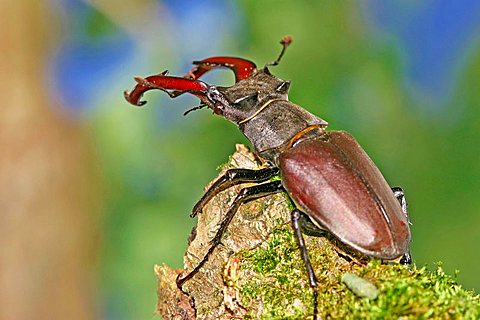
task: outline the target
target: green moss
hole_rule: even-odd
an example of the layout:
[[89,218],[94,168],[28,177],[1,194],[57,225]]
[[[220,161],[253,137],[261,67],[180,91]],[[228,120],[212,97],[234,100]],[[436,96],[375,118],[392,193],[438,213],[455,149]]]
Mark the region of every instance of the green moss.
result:
[[[480,297],[473,292],[465,290],[455,281],[455,277],[444,274],[440,264],[433,273],[425,268],[407,267],[397,264],[382,264],[379,260],[374,260],[365,265],[360,265],[340,259],[331,244],[325,238],[306,237],[311,259],[319,281],[318,296],[319,313],[323,317],[354,319],[396,319],[400,317],[404,319],[434,318],[447,319],[453,318],[476,319],[480,316]],[[245,318],[258,318],[257,312],[261,311],[261,319],[297,319],[313,315],[313,293],[309,286],[306,271],[291,230],[288,225],[283,225],[281,229],[275,230],[265,244],[254,250],[240,252],[242,263],[241,268],[246,277],[240,281],[242,301],[247,306],[261,305],[262,309],[255,310]],[[373,284],[380,290],[377,299],[361,298],[353,293],[340,279],[347,272],[351,272]]]
[[269,181],[272,181],[270,182],[275,181],[279,181],[281,180],[281,176],[280,175],[276,175],[272,177],[272,179],[271,177]]
[[[293,259],[291,249],[293,238],[291,234],[281,229],[276,229],[270,237],[270,241],[267,244],[265,249],[256,250],[244,253],[244,258],[250,259],[252,269],[259,273],[262,276],[274,271],[277,266],[286,264]],[[285,249],[288,248],[288,251]]]

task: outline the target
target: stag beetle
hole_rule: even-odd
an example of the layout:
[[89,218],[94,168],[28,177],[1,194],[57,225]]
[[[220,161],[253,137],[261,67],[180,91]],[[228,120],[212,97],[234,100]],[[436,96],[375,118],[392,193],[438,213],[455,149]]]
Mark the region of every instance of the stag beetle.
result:
[[[409,250],[411,236],[405,197],[401,188],[390,188],[380,171],[353,137],[345,131],[326,131],[328,123],[288,100],[290,83],[271,74],[268,67],[278,64],[292,39],[288,36],[281,39],[282,50],[277,59],[259,70],[253,62],[242,58],[219,56],[193,62],[196,66],[183,77],[168,76],[166,72],[145,78],[135,77],[137,84],[133,91],[124,93],[127,101],[138,107],[146,103],[140,100],[144,92],[154,89],[162,90],[174,98],[184,93],[191,93],[200,99],[201,105],[186,112],[205,107],[211,108],[213,112],[235,123],[253,145],[255,153],[270,166],[259,170],[241,169],[230,169],[210,187],[193,208],[191,217],[195,217],[209,200],[218,193],[232,186],[248,182],[258,184],[241,190],[225,215],[207,253],[198,265],[187,275],[176,280],[179,288],[199,271],[220,241],[230,222],[241,204],[268,195],[286,191],[296,207],[290,215],[295,236],[308,272],[309,281],[314,293],[314,309],[317,314],[317,280],[309,259],[302,232],[314,228],[319,231],[327,231],[343,243],[365,255],[386,260],[392,260],[402,257],[399,262],[407,264],[411,262]],[[217,68],[228,68],[234,72],[236,83],[229,87],[217,87],[198,80],[204,73]],[[281,180],[270,179],[279,175]]]

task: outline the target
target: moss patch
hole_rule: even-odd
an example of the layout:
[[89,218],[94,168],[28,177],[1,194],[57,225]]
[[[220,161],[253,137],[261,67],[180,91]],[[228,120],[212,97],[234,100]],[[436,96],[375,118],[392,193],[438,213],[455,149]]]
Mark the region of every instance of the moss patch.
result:
[[[306,237],[311,259],[318,278],[318,305],[320,315],[325,318],[366,319],[409,319],[430,318],[449,319],[453,318],[476,319],[480,316],[480,297],[471,291],[467,291],[457,284],[454,277],[444,274],[440,264],[434,272],[414,266],[408,267],[397,264],[383,264],[377,260],[372,261],[365,265],[359,265],[352,262],[343,262],[333,257],[338,256],[326,238]],[[240,252],[238,256],[242,259],[241,269],[245,277],[240,282],[242,302],[250,311],[246,319],[293,319],[304,318],[313,314],[313,293],[309,286],[306,270],[289,225],[284,225],[281,229],[275,230],[267,241],[255,250]],[[353,293],[340,279],[347,272],[351,272],[375,285],[381,291],[376,299],[361,298]]]

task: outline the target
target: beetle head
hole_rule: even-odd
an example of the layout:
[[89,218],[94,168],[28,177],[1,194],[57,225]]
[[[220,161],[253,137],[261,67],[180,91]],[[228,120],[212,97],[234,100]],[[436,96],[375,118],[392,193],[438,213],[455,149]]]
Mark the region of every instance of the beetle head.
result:
[[[215,94],[210,96],[210,104],[215,113],[237,124],[241,123],[259,111],[268,101],[275,100],[287,100],[290,81],[286,81],[272,75],[267,66],[274,66],[278,65],[285,52],[287,47],[292,43],[292,36],[285,36],[281,40],[282,49],[277,59],[272,62],[266,64],[263,69],[257,70],[253,63],[243,59],[235,58],[230,58],[230,63],[224,65],[233,70],[237,80],[234,86],[228,87],[219,87],[216,91],[224,95],[221,97]],[[225,61],[229,58],[223,57],[212,58],[217,61]],[[199,71],[195,69],[190,74],[194,74]],[[212,57],[203,61],[211,61]]]
[[[125,92],[125,99],[138,107],[146,103],[140,100],[144,92],[154,89],[162,90],[174,98],[184,93],[189,93],[198,97],[201,101],[201,105],[190,110],[185,113],[204,107],[210,107],[214,113],[220,115],[233,122],[239,124],[256,112],[266,103],[270,100],[287,100],[290,81],[285,81],[274,76],[268,71],[268,66],[273,66],[278,64],[288,46],[292,40],[291,36],[286,36],[280,42],[282,46],[282,51],[276,60],[267,64],[263,69],[258,70],[253,62],[245,59],[233,57],[213,57],[194,62],[195,67],[182,77],[167,76],[167,71],[145,78],[136,77],[137,84],[131,92]],[[211,86],[197,79],[207,72],[216,68],[228,68],[234,71],[236,82],[232,87],[221,87]]]
[[214,108],[214,112],[237,124],[256,113],[264,104],[271,100],[288,100],[288,92],[290,85],[290,81],[283,80],[271,74],[267,67],[257,71],[249,78],[241,81],[230,87],[219,87],[218,90],[223,96],[223,101],[228,102],[222,105],[218,104],[216,108]]

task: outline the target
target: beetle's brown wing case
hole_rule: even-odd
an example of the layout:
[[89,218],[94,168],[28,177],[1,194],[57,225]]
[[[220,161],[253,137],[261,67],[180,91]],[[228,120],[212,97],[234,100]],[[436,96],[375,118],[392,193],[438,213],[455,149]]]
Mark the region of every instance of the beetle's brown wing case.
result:
[[313,221],[328,230],[346,244],[367,255],[385,259],[394,259],[408,251],[410,240],[410,232],[408,222],[389,186],[380,172],[368,156],[351,135],[342,131],[331,131],[319,137],[301,142],[280,155],[279,163],[283,184],[298,207],[309,215]]

